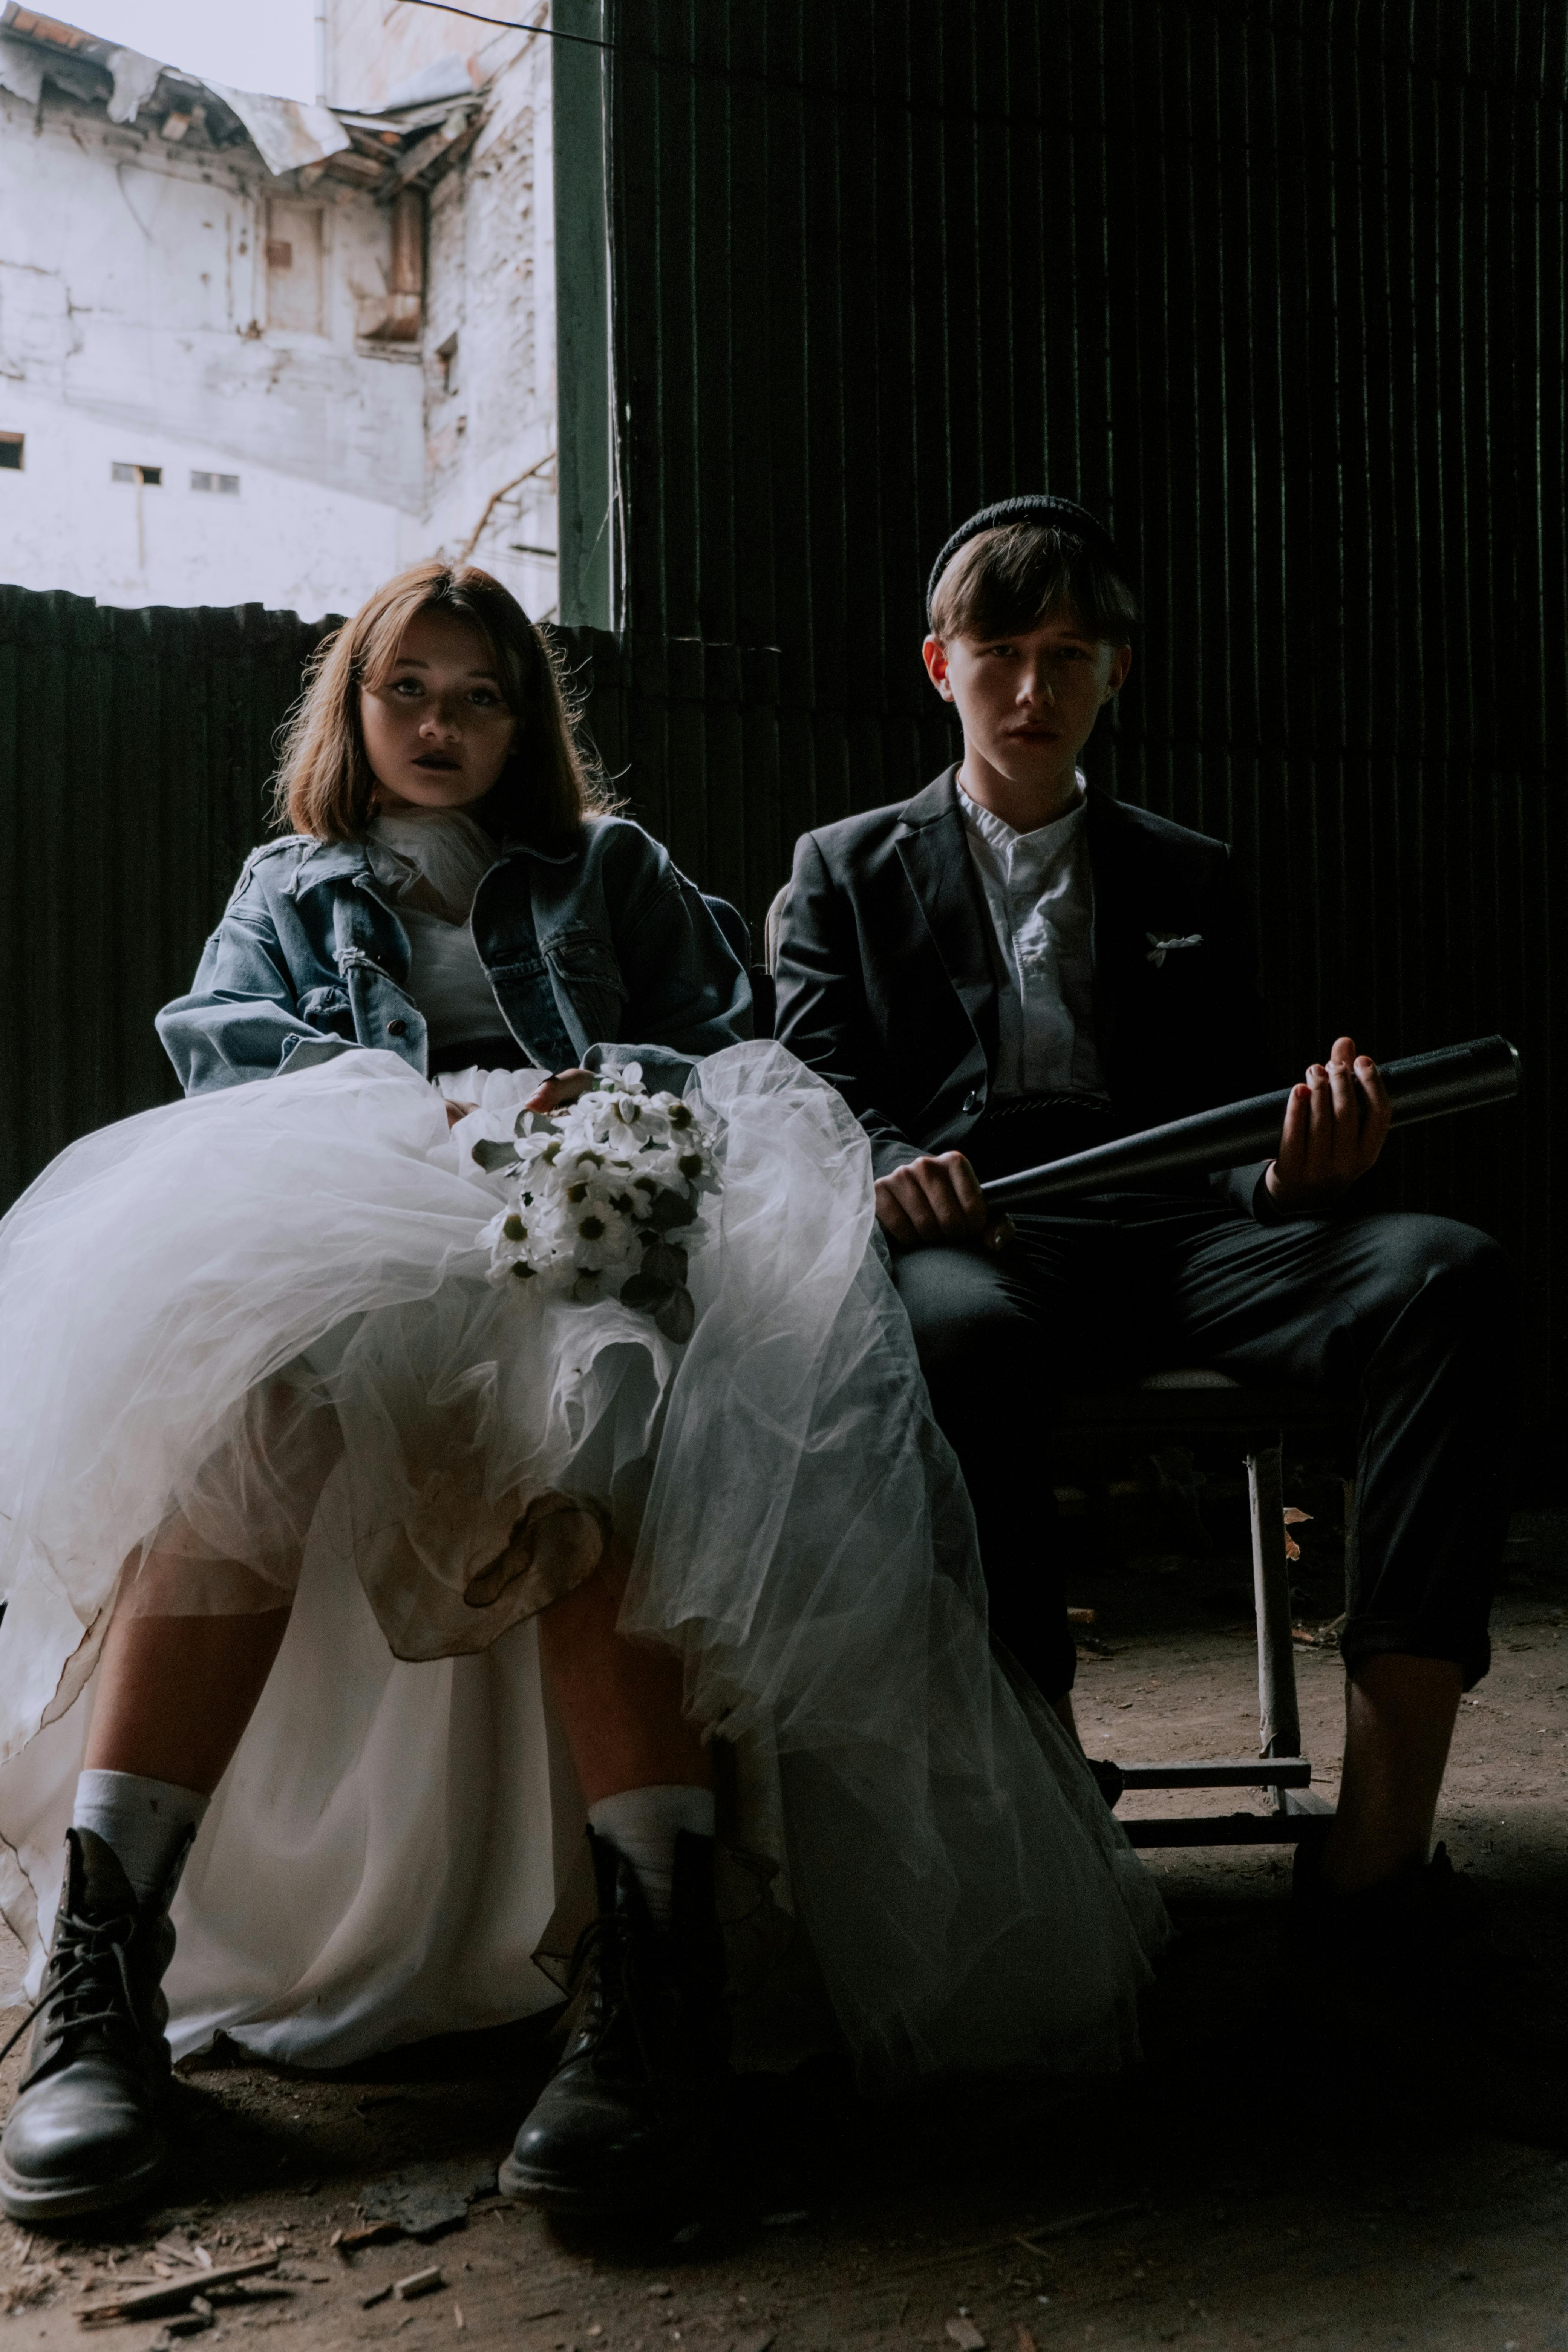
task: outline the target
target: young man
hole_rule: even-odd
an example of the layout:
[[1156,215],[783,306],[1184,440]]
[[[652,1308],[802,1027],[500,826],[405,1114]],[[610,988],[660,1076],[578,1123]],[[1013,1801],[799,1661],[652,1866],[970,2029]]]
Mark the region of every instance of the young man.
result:
[[1360,1397],[1362,1420],[1346,1628],[1347,1730],[1340,1806],[1323,1847],[1298,1864],[1300,1911],[1327,1927],[1420,1933],[1452,1900],[1447,1857],[1427,1854],[1458,1697],[1488,1670],[1489,1594],[1505,1527],[1515,1379],[1512,1285],[1500,1250],[1479,1232],[1435,1216],[1357,1214],[1352,1187],[1377,1159],[1390,1119],[1377,1068],[1343,1036],[1294,1088],[1276,1157],[1218,1178],[1111,1192],[994,1226],[979,1181],[1279,1083],[1268,1066],[1245,916],[1224,845],[1086,786],[1078,755],[1129,673],[1136,606],[1113,546],[1099,522],[1069,500],[1038,494],[983,510],[952,534],[931,574],[926,667],[963,725],[963,759],[909,802],[826,826],[799,841],[779,942],[777,1036],[842,1090],[871,1138],[878,1205],[939,1419],[959,1454],[975,1508],[995,1628],[1068,1721],[1074,1670],[1041,1440],[1060,1391],[1162,1364],[1203,1363],[1250,1383],[1331,1387]]

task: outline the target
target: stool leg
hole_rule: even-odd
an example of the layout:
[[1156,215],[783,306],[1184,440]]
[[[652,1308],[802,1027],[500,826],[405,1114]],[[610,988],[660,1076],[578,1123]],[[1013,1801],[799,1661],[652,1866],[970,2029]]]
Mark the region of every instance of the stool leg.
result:
[[[1247,1456],[1250,1507],[1258,1668],[1261,1754],[1266,1757],[1300,1755],[1301,1749],[1293,1652],[1282,1485],[1282,1445],[1277,1444]],[[1275,1810],[1287,1811],[1286,1791],[1275,1791]]]

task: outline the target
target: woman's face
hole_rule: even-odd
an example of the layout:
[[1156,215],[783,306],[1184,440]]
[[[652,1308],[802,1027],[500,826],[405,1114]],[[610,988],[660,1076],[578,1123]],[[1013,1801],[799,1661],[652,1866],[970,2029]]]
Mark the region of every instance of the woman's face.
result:
[[464,808],[483,799],[499,781],[516,732],[517,719],[503,699],[492,654],[480,629],[458,615],[432,610],[418,614],[405,628],[395,664],[383,685],[361,689],[360,712],[367,759],[377,782],[380,807]]

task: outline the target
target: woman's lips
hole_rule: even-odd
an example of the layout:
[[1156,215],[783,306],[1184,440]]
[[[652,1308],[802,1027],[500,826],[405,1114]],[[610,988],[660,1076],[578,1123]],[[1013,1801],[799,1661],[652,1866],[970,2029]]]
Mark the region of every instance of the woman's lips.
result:
[[455,772],[460,768],[460,762],[439,755],[420,755],[412,763],[425,770],[436,772]]

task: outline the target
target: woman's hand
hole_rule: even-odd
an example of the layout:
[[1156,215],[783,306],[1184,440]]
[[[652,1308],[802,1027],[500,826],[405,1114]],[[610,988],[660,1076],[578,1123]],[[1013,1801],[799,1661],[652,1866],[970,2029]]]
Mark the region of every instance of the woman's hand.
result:
[[447,1100],[445,1107],[450,1132],[462,1118],[477,1108],[477,1105]]
[[581,1068],[574,1068],[556,1073],[547,1079],[521,1107],[525,1111],[546,1114],[565,1108],[599,1083],[595,1074]]
[[1287,1212],[1313,1212],[1330,1207],[1378,1158],[1391,1124],[1392,1111],[1380,1071],[1369,1056],[1357,1055],[1353,1038],[1336,1039],[1327,1066],[1314,1064],[1292,1091],[1285,1117],[1279,1154],[1267,1171],[1266,1187],[1274,1205]]

